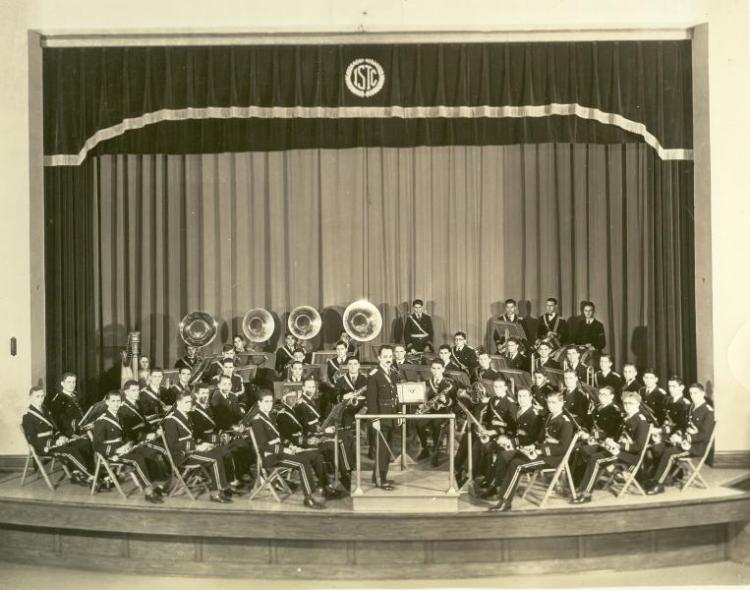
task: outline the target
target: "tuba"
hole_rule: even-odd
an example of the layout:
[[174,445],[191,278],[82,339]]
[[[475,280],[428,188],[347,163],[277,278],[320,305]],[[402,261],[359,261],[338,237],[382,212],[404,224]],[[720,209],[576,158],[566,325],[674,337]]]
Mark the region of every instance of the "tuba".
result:
[[211,343],[216,336],[218,331],[218,323],[208,312],[197,311],[188,313],[180,322],[179,327],[179,335],[186,345],[201,348]]
[[274,319],[270,312],[262,308],[255,308],[248,311],[244,316],[242,322],[242,331],[250,342],[261,343],[269,340],[273,333],[275,328],[275,324]]
[[310,306],[299,306],[292,310],[288,318],[287,324],[290,332],[293,336],[299,340],[309,340],[313,338],[320,332],[322,325],[322,320],[318,311]]
[[364,299],[361,299],[350,304],[344,312],[343,319],[343,325],[344,329],[351,338],[360,342],[367,342],[376,338],[381,331],[383,322],[381,314],[374,304]]

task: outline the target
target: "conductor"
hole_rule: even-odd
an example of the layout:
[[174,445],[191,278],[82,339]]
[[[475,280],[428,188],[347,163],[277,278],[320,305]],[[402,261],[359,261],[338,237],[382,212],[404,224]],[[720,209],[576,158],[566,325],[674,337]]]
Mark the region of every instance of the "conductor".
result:
[[[395,412],[397,404],[397,391],[396,384],[391,373],[391,366],[393,362],[393,348],[389,345],[382,345],[378,354],[378,366],[368,375],[366,396],[367,400],[367,414],[391,414]],[[394,489],[392,482],[387,480],[388,468],[391,459],[389,445],[392,439],[393,427],[393,419],[377,419],[372,422],[372,427],[375,432],[376,462],[373,468],[372,482],[379,488],[389,491]]]

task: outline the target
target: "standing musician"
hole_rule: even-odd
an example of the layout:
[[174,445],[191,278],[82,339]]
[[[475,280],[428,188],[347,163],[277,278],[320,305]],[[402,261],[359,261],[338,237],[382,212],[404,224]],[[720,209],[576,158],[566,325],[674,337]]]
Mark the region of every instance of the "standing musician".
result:
[[[497,321],[509,323],[516,323],[521,325],[525,332],[526,328],[524,318],[518,315],[517,308],[517,304],[516,300],[510,298],[505,300],[505,312],[497,318]],[[493,334],[493,338],[498,352],[501,353],[500,348],[505,342],[505,333],[501,334],[497,327],[496,327]]]
[[165,493],[163,488],[159,485],[154,486],[152,481],[162,476],[163,472],[160,453],[152,448],[129,440],[124,435],[124,430],[118,418],[120,408],[122,404],[122,399],[119,391],[111,391],[106,394],[105,399],[107,410],[95,420],[93,431],[93,449],[106,458],[132,467],[135,475],[143,489],[145,500],[151,503],[163,503],[162,497]]
[[299,476],[305,498],[304,506],[318,510],[325,507],[313,497],[313,472],[310,453],[300,453],[304,450],[293,444],[282,442],[282,435],[274,418],[271,414],[274,401],[273,394],[269,391],[263,389],[259,395],[258,406],[259,411],[253,418],[251,423],[261,460],[265,468],[270,469],[278,465],[295,470]]
[[[467,340],[466,333],[462,331],[457,331],[454,336],[454,345],[451,349],[451,362],[457,366],[458,370],[462,371],[471,376],[472,372],[477,365],[476,351],[466,344]],[[446,370],[452,370],[447,365]]]
[[657,426],[663,424],[666,414],[669,395],[660,387],[658,387],[658,376],[653,368],[647,368],[643,374],[644,387],[639,391],[643,402],[653,416]]
[[622,387],[622,392],[629,392],[638,393],[643,385],[638,379],[637,370],[634,364],[629,363],[624,365],[623,372],[624,381]]
[[507,340],[506,344],[507,350],[504,357],[508,366],[513,369],[529,372],[529,360],[520,350],[520,343],[518,339],[514,337],[512,337]]
[[29,389],[29,400],[30,404],[22,419],[22,426],[26,440],[40,457],[47,456],[52,456],[61,458],[71,471],[71,482],[86,486],[93,480],[93,459],[91,445],[87,437],[74,438],[66,435],[59,427],[51,412],[44,406],[45,392],[41,386],[35,386]]
[[176,383],[172,384],[166,392],[163,392],[163,400],[168,406],[173,406],[179,393],[186,391],[190,391],[191,385],[192,370],[188,367],[181,367],[178,371],[178,378]]
[[[367,377],[360,373],[360,362],[355,358],[349,358],[348,363],[348,370],[337,384],[337,403],[347,402],[341,420],[339,432],[339,437],[345,451],[341,457],[350,474],[356,460],[356,442],[353,434],[356,414],[365,406],[365,394],[367,390]],[[351,481],[349,475],[345,478],[342,474],[341,482],[345,489],[349,489]],[[393,370],[395,363],[392,367],[392,380],[400,381],[400,375]]]
[[492,382],[502,374],[493,368],[492,369],[490,355],[486,350],[482,349],[478,353],[477,357],[478,363],[474,373],[474,382],[481,381],[485,381]]
[[523,447],[518,451],[508,463],[503,480],[498,489],[500,500],[497,504],[489,508],[490,511],[509,511],[512,507],[512,503],[521,474],[531,472],[550,467],[556,468],[561,462],[570,445],[574,435],[574,426],[569,417],[563,413],[563,396],[557,392],[548,394],[547,403],[550,414],[546,420],[544,429],[540,429],[540,435],[535,446]]
[[424,305],[423,300],[419,299],[415,299],[412,303],[412,312],[407,316],[404,331],[404,343],[407,351],[411,353],[416,352],[431,352],[435,349],[433,343],[434,337],[433,325],[431,317],[423,311]]
[[[206,442],[196,442],[192,425],[189,417],[192,409],[192,398],[190,393],[184,392],[177,397],[175,409],[164,420],[162,426],[167,445],[174,462],[178,469],[188,466],[198,466],[205,469],[211,480],[211,489],[210,500],[219,503],[231,503],[231,495],[238,490],[239,482],[234,480],[234,467],[231,455],[223,447]],[[228,483],[232,479],[232,484]]]
[[149,376],[147,385],[141,389],[139,396],[138,408],[149,424],[154,425],[160,422],[169,411],[171,409],[163,400],[166,396],[161,386],[163,378],[163,372],[161,368],[155,366],[152,370]]
[[[665,491],[664,486],[672,483],[672,471],[680,457],[702,457],[706,451],[715,426],[714,409],[705,401],[705,390],[702,384],[695,383],[690,386],[689,391],[692,402],[689,413],[688,424],[684,431],[676,431],[671,434],[668,445],[662,445],[659,453],[655,452],[658,461],[655,473],[645,492],[650,495],[659,494]],[[671,389],[672,380],[670,380],[670,393]]]
[[606,340],[604,328],[602,323],[594,317],[595,311],[594,303],[590,301],[585,301],[583,308],[583,318],[576,323],[571,335],[571,341],[573,344],[593,347],[597,351],[601,352],[606,347]]
[[288,364],[293,360],[293,354],[297,344],[296,338],[291,334],[286,334],[284,341],[284,345],[278,349],[277,348],[275,359],[275,369],[279,377],[283,377],[286,371]]
[[[645,417],[639,410],[641,402],[639,394],[625,391],[622,396],[622,400],[626,416],[617,434],[601,439],[599,445],[585,447],[583,452],[587,459],[586,470],[578,487],[577,498],[570,503],[580,504],[590,502],[592,491],[596,483],[601,468],[606,465],[620,463],[631,466],[636,465],[643,449],[648,443],[650,427]],[[600,394],[606,390],[612,389],[608,386],[600,390]],[[607,394],[613,396],[613,392]]]
[[218,423],[213,407],[210,402],[210,387],[204,383],[196,383],[193,387],[193,396],[195,400],[189,415],[193,428],[195,440],[199,442],[206,442],[217,445],[225,440],[226,444],[215,447],[221,451],[230,454],[235,467],[235,471],[241,480],[246,482],[251,480],[251,469],[254,453],[251,445],[242,435],[244,424],[232,424],[228,429],[223,429]]
[[[457,392],[455,384],[449,379],[443,376],[445,368],[440,360],[436,359],[431,363],[431,378],[426,381],[426,402],[419,408],[418,413],[427,414],[439,414],[450,413],[456,398]],[[435,420],[418,420],[416,428],[421,447],[421,451],[417,459],[422,460],[432,455],[432,464],[437,466],[440,440],[449,420]],[[432,446],[432,453],[430,453],[427,437],[428,432],[431,432]]]
[[496,449],[495,463],[492,469],[493,473],[485,478],[484,485],[478,487],[479,496],[483,498],[492,498],[497,492],[497,488],[505,479],[508,465],[517,455],[519,449],[533,445],[539,438],[543,427],[544,421],[535,410],[532,404],[532,397],[530,391],[524,387],[517,391],[518,401],[518,408],[513,423],[514,427],[512,431],[498,437]]
[[[560,370],[561,366],[559,362],[554,359],[551,355],[552,351],[552,345],[547,341],[543,340],[536,346],[537,354],[537,359],[535,365],[536,368],[543,369],[551,369]],[[543,405],[546,407],[546,397]]]
[[186,352],[184,356],[177,360],[174,366],[175,369],[181,369],[186,368],[190,370],[191,372],[197,368],[202,361],[201,357],[197,355],[197,348],[189,345],[186,348]]
[[[378,355],[378,365],[368,376],[366,398],[367,414],[391,414],[397,411],[398,401],[396,384],[392,376],[391,366],[393,361],[393,348],[387,344],[381,346]],[[373,468],[372,481],[380,488],[387,491],[394,489],[393,484],[387,479],[390,456],[389,446],[391,441],[394,424],[392,419],[377,419],[371,424],[375,432],[376,452],[377,461]]]
[[599,361],[600,370],[595,373],[594,378],[594,385],[598,388],[602,388],[608,386],[612,388],[617,399],[619,399],[621,394],[624,383],[623,377],[618,373],[612,370],[613,362],[610,354],[601,354]]
[[546,416],[547,410],[546,398],[549,393],[555,390],[544,371],[541,369],[537,368],[532,375],[534,383],[531,388],[532,402],[536,412],[541,416]]
[[558,308],[558,299],[551,297],[546,299],[545,306],[546,310],[537,323],[537,339],[544,339],[548,337],[555,337],[560,344],[567,342],[567,325],[564,319],[559,315]]
[[576,345],[571,345],[566,348],[566,358],[564,364],[564,371],[570,370],[573,371],[581,382],[586,382],[589,367],[580,361],[580,352]]
[[566,370],[563,375],[564,385],[564,389],[561,393],[564,401],[564,408],[566,412],[570,413],[580,428],[589,428],[591,424],[591,412],[593,409],[593,402],[580,386],[577,374],[572,370]]
[[61,378],[61,390],[53,395],[48,405],[50,413],[64,436],[71,438],[80,432],[80,424],[85,414],[82,396],[76,391],[77,377],[73,372],[65,372]]

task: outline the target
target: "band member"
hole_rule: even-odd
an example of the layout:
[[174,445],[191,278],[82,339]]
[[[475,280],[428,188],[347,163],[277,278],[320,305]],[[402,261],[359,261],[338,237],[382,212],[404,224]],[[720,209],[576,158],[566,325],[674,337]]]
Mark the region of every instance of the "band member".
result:
[[500,376],[493,381],[493,389],[489,404],[488,410],[485,414],[487,428],[496,430],[499,435],[513,433],[515,417],[517,413],[517,405],[515,400],[509,393],[507,383],[504,377]]
[[491,382],[495,380],[496,378],[501,376],[501,373],[492,368],[490,355],[486,350],[480,350],[477,357],[478,365],[475,370],[474,381],[484,381]]
[[235,361],[235,366],[244,366],[250,363],[250,358],[246,353],[256,352],[256,348],[252,342],[248,342],[242,334],[235,334],[233,337],[232,343],[235,353],[234,359]]
[[335,386],[339,379],[346,370],[349,356],[347,354],[347,346],[346,342],[340,340],[335,344],[336,357],[329,358],[326,363],[326,372],[329,383]]
[[658,376],[653,368],[647,368],[643,374],[644,387],[639,391],[643,402],[647,407],[650,414],[653,415],[655,423],[659,426],[663,424],[665,419],[669,396],[662,388],[658,387]]
[[512,337],[507,340],[506,344],[507,350],[504,357],[509,368],[524,371],[529,371],[529,362],[527,358],[520,350],[520,343],[518,339]]
[[435,349],[433,343],[434,337],[433,325],[431,317],[423,310],[424,304],[421,299],[415,299],[412,303],[412,312],[407,316],[404,329],[404,344],[408,352],[431,352]]
[[155,425],[149,424],[139,408],[140,388],[138,383],[134,380],[128,380],[123,387],[123,395],[118,413],[118,418],[123,430],[123,435],[125,440],[135,443],[145,441],[151,443],[152,448],[160,448]]
[[342,330],[341,335],[340,333],[339,341],[343,342],[347,347],[346,352],[347,357],[355,357],[359,359],[359,351],[357,343],[349,334],[346,330]]
[[221,357],[211,363],[203,372],[202,379],[205,383],[211,384],[218,375],[221,375],[224,369],[224,361],[231,360],[234,365],[235,355],[235,351],[233,345],[229,344],[225,344],[222,349],[222,353]]
[[543,370],[539,369],[534,371],[533,376],[534,383],[531,388],[532,402],[537,413],[541,416],[546,416],[547,408],[546,400],[547,396],[550,392],[555,391],[555,389],[549,381]]
[[235,490],[230,486],[229,479],[234,477],[234,467],[231,455],[219,446],[206,442],[196,442],[189,416],[192,409],[192,398],[190,393],[184,392],[177,397],[175,409],[164,419],[162,427],[167,444],[173,460],[178,469],[193,465],[203,467],[210,476],[212,492],[209,500],[220,503],[226,503],[231,502],[231,496],[239,485],[239,481],[234,483]]
[[161,386],[163,378],[163,372],[161,368],[155,367],[151,372],[149,376],[147,385],[141,389],[139,396],[138,409],[142,415],[146,418],[147,422],[152,425],[159,423],[170,409],[163,401],[163,397],[166,397]]
[[594,383],[597,388],[600,388],[608,386],[612,388],[615,394],[616,399],[620,398],[624,381],[623,377],[618,373],[612,370],[613,363],[611,355],[607,354],[601,354],[599,361],[600,370],[595,373],[594,379]]
[[[621,463],[631,466],[637,464],[641,452],[648,443],[650,427],[645,417],[639,410],[641,402],[639,394],[625,391],[622,396],[622,401],[626,416],[618,434],[604,438],[598,447],[584,447],[588,452],[584,450],[584,455],[587,459],[586,470],[578,487],[577,498],[570,502],[579,504],[590,502],[593,488],[596,483],[600,470],[604,466],[617,463]],[[606,387],[601,389],[599,393],[612,388]]]
[[104,396],[107,410],[95,420],[93,431],[93,449],[106,458],[130,466],[143,489],[146,501],[153,503],[163,503],[164,490],[160,485],[154,486],[152,481],[162,475],[161,453],[149,447],[127,440],[124,435],[124,430],[119,421],[118,415],[122,402],[120,391],[111,391]]
[[[368,377],[367,386],[367,414],[393,414],[397,409],[398,401],[396,384],[392,377],[391,370],[393,359],[393,348],[389,345],[382,345],[378,355],[378,367],[372,371]],[[372,479],[377,486],[384,490],[393,490],[393,484],[387,478],[391,455],[389,447],[394,425],[392,419],[375,419],[372,425],[375,432],[376,452],[377,461],[374,465]]]
[[580,352],[575,345],[567,346],[566,353],[566,359],[564,365],[564,370],[570,370],[576,373],[576,374],[580,382],[586,382],[588,374],[589,367],[580,361]]
[[[706,451],[715,425],[714,409],[705,401],[705,390],[702,384],[695,383],[690,386],[689,391],[692,402],[689,412],[688,425],[684,430],[674,430],[671,434],[667,445],[658,445],[661,452],[654,451],[657,458],[657,467],[651,482],[647,486],[646,493],[650,495],[664,493],[664,486],[672,483],[672,472],[677,463],[677,459],[684,457],[702,457]],[[672,383],[677,381],[673,377],[670,381],[670,394],[672,389]]]
[[293,383],[303,383],[304,366],[303,362],[299,360],[292,360],[292,361],[288,368],[286,381]]
[[[518,409],[514,419],[514,430],[498,437],[495,461],[492,475],[485,478],[484,485],[479,487],[479,496],[483,498],[490,498],[497,493],[497,486],[503,482],[506,476],[507,467],[511,460],[516,457],[519,449],[533,445],[539,438],[543,427],[544,421],[533,408],[531,392],[525,388],[520,388],[517,393]],[[546,398],[544,404],[546,413]]]
[[392,365],[392,370],[397,382],[403,382],[407,380],[403,367],[403,365],[408,364],[406,350],[403,344],[396,344],[394,347],[394,361]]
[[627,392],[638,393],[643,385],[637,377],[637,370],[634,364],[629,363],[624,365],[623,372],[624,381],[622,387],[622,392]]
[[439,358],[443,365],[445,370],[456,371],[461,371],[461,368],[455,361],[452,357],[451,351],[451,347],[447,344],[443,344],[439,346],[438,353]]
[[148,383],[148,381],[151,371],[151,362],[150,358],[146,355],[141,355],[138,360],[138,381],[141,387],[145,387]]
[[217,387],[210,397],[210,404],[217,427],[223,431],[231,430],[241,422],[245,412],[232,390],[232,381],[230,375],[222,374],[219,379]]
[[570,414],[577,424],[579,428],[588,428],[591,423],[591,415],[590,413],[593,409],[593,402],[580,386],[577,374],[571,370],[566,370],[563,377],[565,389],[561,392],[564,400],[564,409]]
[[202,361],[201,357],[197,355],[197,347],[187,345],[185,355],[176,361],[174,368],[179,369],[186,368],[190,370],[191,372],[197,368]]
[[188,367],[181,367],[178,371],[178,377],[177,382],[171,385],[167,390],[162,392],[162,399],[166,405],[173,406],[179,393],[186,391],[190,391],[191,387],[190,380],[191,382],[192,370]]
[[598,389],[598,403],[591,413],[591,428],[587,431],[580,434],[582,439],[592,442],[601,441],[609,438],[616,439],[620,432],[623,421],[623,417],[621,409],[615,403],[615,392],[613,388],[609,386],[605,386]]
[[595,309],[593,302],[587,301],[583,307],[583,318],[577,322],[571,336],[572,344],[590,346],[600,352],[606,347],[606,340],[604,328],[602,323],[594,317]]
[[[551,345],[546,341],[542,341],[536,346],[537,354],[537,360],[534,367],[541,369],[551,369],[560,370],[561,366],[559,362],[554,359],[551,355],[552,351]],[[546,408],[546,397],[544,404]]]
[[556,298],[551,297],[546,300],[545,307],[545,312],[539,319],[537,323],[537,339],[541,339],[549,337],[555,338],[560,345],[567,341],[567,325],[564,319],[561,318],[558,311],[558,302]]
[[300,453],[303,449],[293,444],[283,444],[280,431],[271,413],[274,401],[271,391],[261,391],[258,403],[258,412],[251,422],[261,460],[265,468],[271,469],[278,465],[295,470],[299,476],[305,498],[304,503],[306,507],[317,509],[324,508],[324,505],[313,498],[313,471],[309,454]]
[[[337,384],[337,403],[347,402],[342,415],[339,430],[339,437],[344,447],[345,452],[343,458],[350,473],[356,461],[356,443],[353,432],[355,428],[355,416],[364,406],[367,388],[367,378],[360,373],[360,362],[355,358],[350,358],[348,362],[348,371]],[[341,482],[345,489],[349,489],[351,481],[348,474],[346,478],[342,475]],[[393,370],[392,375],[398,376]]]
[[[476,351],[471,347],[466,344],[467,339],[465,332],[459,331],[454,334],[454,345],[451,349],[451,362],[457,366],[462,371],[470,375],[477,365]],[[451,370],[448,366],[446,369]]]
[[[474,399],[472,399],[461,390],[458,394],[457,403],[463,405],[462,411],[468,411],[475,420],[471,420],[467,413],[468,429],[472,436],[471,454],[472,460],[472,475],[474,479],[485,472],[486,456],[494,451],[495,442],[491,437],[497,435],[496,431],[484,428],[485,416],[489,407],[490,396],[484,384],[479,381],[473,385]],[[460,488],[466,483],[468,477],[464,472],[464,467],[467,462],[469,454],[469,435],[464,435],[460,439],[454,460],[454,466],[457,482]]]
[[[524,318],[518,315],[517,308],[517,302],[513,299],[506,299],[505,304],[505,312],[496,319],[500,322],[515,323],[520,324],[525,333],[526,330]],[[506,342],[505,334],[500,332],[500,330],[496,327],[493,334],[493,338],[499,354],[503,352],[499,348]]]
[[[427,414],[441,414],[450,412],[456,398],[457,390],[455,384],[449,379],[444,377],[445,366],[437,358],[431,365],[431,378],[426,381],[426,402],[417,412]],[[430,456],[427,434],[431,432],[432,446],[432,464],[437,466],[440,440],[449,420],[421,420],[417,422],[416,428],[422,449],[417,460],[421,460]]]
[[574,433],[574,427],[570,419],[563,412],[563,399],[560,393],[554,392],[548,395],[547,402],[549,415],[535,447],[527,447],[517,452],[509,462],[505,471],[505,476],[498,490],[498,494],[501,499],[497,504],[489,508],[490,511],[509,511],[512,507],[512,503],[521,474],[528,473],[549,467],[556,468],[563,459],[571,443]]
[[22,425],[26,440],[34,449],[39,456],[49,456],[60,457],[71,471],[71,482],[83,485],[89,485],[93,478],[93,459],[91,445],[87,437],[73,438],[65,435],[62,430],[58,428],[57,422],[49,410],[44,406],[45,392],[41,386],[33,386],[29,392],[29,400],[30,404],[22,419]]
[[73,372],[67,372],[62,375],[60,383],[61,387],[60,391],[53,395],[48,405],[49,410],[60,430],[63,435],[69,438],[80,432],[80,424],[85,414],[82,396],[76,391],[77,377]]
[[234,372],[236,367],[234,359],[224,358],[221,363],[222,371],[211,379],[212,384],[217,385],[221,378],[228,377],[231,385],[230,390],[237,398],[239,401],[243,402],[245,387],[241,377]]
[[297,344],[296,338],[291,334],[286,334],[284,341],[284,345],[276,350],[275,369],[277,374],[281,377],[285,374],[288,364],[293,360],[293,353]]

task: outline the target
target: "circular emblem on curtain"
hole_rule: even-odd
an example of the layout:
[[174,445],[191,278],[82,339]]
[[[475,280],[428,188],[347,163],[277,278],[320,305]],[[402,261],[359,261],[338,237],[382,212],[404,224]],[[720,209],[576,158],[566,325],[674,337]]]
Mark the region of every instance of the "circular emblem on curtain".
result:
[[361,97],[370,97],[376,94],[383,88],[385,80],[385,74],[383,68],[376,60],[369,58],[360,58],[351,62],[346,70],[345,77],[346,86],[355,95]]

